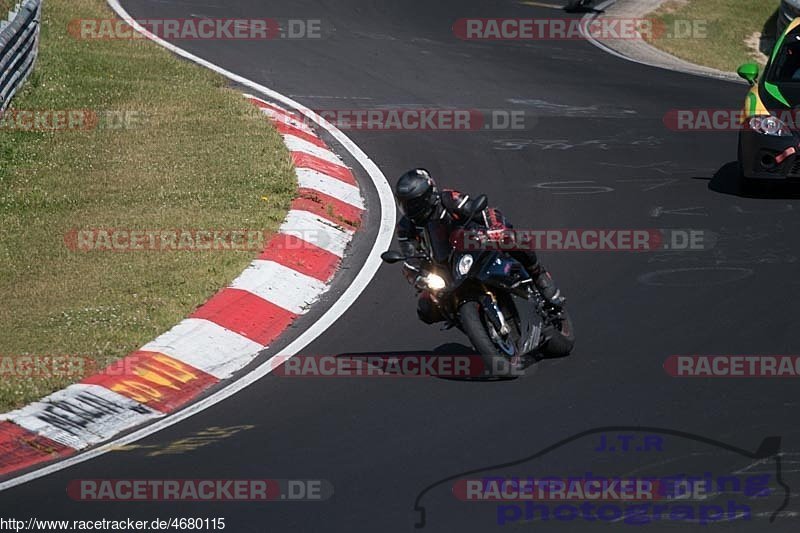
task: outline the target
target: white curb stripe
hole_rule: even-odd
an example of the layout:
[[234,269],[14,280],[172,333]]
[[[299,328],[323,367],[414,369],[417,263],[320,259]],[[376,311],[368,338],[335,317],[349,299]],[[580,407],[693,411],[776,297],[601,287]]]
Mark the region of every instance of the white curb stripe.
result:
[[[244,97],[255,100],[271,107],[267,108],[259,108],[262,113],[273,119],[293,126],[308,133],[316,135],[316,134],[311,126],[292,115],[290,111],[283,108],[277,105],[273,102],[269,102],[253,95],[246,93],[242,93]],[[276,107],[278,110],[271,109]]]
[[120,432],[155,418],[162,417],[164,413],[159,412],[99,385],[83,384],[73,384],[23,408],[6,414],[1,417],[18,425],[27,430],[78,450],[103,441]]
[[318,299],[327,289],[326,283],[275,262],[266,260],[256,260],[231,284],[231,288],[245,290],[297,315],[306,313],[308,307]]
[[299,187],[313,189],[360,209],[366,209],[359,189],[338,179],[309,168],[296,168],[296,174]]
[[302,210],[291,210],[279,230],[282,233],[294,236],[301,239],[342,258],[354,232],[339,226],[334,227],[334,222],[323,218],[313,213]]
[[167,332],[144,346],[140,350],[163,353],[180,361],[221,379],[229,377],[247,364],[265,347],[239,334],[208,320],[195,318],[187,318]]
[[299,114],[277,104],[273,101],[268,101],[255,95],[248,93],[241,93],[244,97],[255,100],[267,106],[271,109],[274,109],[284,114],[289,115],[293,117],[299,117]]
[[315,145],[301,138],[291,135],[285,135],[284,138],[285,143],[291,152],[301,152],[309,154],[334,164],[341,166],[345,166],[342,160],[333,152]]
[[290,116],[270,109],[260,108],[260,111],[269,118],[275,121],[284,123],[303,131],[312,134],[314,133],[312,129],[306,125]]

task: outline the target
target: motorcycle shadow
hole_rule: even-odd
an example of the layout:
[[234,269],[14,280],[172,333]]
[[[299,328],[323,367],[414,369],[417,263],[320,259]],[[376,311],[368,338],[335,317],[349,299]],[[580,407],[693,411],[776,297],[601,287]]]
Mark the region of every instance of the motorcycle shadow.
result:
[[426,351],[397,351],[337,354],[336,358],[348,359],[365,366],[360,371],[367,375],[409,377],[430,377],[448,381],[487,382],[503,382],[529,376],[534,372],[538,363],[546,357],[538,354],[525,356],[518,366],[504,376],[487,376],[483,371],[485,367],[480,355],[472,347],[457,343],[447,343]]

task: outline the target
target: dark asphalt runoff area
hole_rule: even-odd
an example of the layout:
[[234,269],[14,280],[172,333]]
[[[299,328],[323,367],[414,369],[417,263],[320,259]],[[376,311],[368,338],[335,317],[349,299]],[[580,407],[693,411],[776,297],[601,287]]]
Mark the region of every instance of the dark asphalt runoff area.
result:
[[[669,355],[800,354],[799,318],[800,194],[779,186],[754,195],[740,193],[732,163],[736,160],[736,132],[675,132],[665,126],[664,116],[675,109],[738,109],[747,86],[642,66],[611,56],[582,40],[492,42],[459,40],[451,28],[456,19],[467,17],[577,18],[557,9],[511,1],[461,0],[386,2],[360,0],[125,0],[122,5],[136,18],[266,18],[322,21],[323,38],[258,41],[183,41],[175,43],[209,61],[291,97],[313,109],[468,109],[524,112],[524,128],[469,131],[344,131],[376,162],[391,181],[411,167],[427,167],[442,185],[474,194],[484,193],[520,228],[691,228],[715,234],[714,248],[681,252],[542,252],[540,256],[567,297],[578,335],[572,356],[541,361],[526,378],[497,382],[437,379],[346,378],[322,379],[268,376],[234,396],[127,449],[110,453],[0,493],[0,505],[18,518],[88,519],[225,517],[226,532],[387,532],[420,530],[435,532],[640,530],[645,531],[798,531],[800,448],[798,385],[794,379],[690,379],[669,377],[662,366]],[[526,502],[461,502],[454,495],[456,479],[492,477],[584,476],[588,472],[604,477],[696,474],[737,478],[712,495],[687,498],[675,516],[639,526],[626,524],[615,501],[594,521],[562,509],[560,518],[526,520]],[[465,336],[417,321],[414,295],[397,266],[385,265],[351,308],[330,329],[304,350],[304,354],[471,353]],[[134,479],[325,479],[335,490],[325,502],[74,502],[65,491],[70,480],[87,478]],[[253,426],[194,450],[153,456],[150,452],[212,427]],[[731,503],[750,506],[750,520],[712,520],[717,504],[727,512]],[[767,490],[745,494],[745,485],[760,476]],[[632,446],[623,446],[617,435],[633,435]]]

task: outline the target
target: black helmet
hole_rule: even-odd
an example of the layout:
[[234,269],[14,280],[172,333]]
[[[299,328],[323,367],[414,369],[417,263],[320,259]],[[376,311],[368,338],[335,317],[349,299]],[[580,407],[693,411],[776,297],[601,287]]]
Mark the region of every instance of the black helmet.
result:
[[407,172],[400,177],[397,182],[395,193],[401,212],[416,224],[424,224],[434,212],[440,200],[436,185],[428,170],[417,168]]

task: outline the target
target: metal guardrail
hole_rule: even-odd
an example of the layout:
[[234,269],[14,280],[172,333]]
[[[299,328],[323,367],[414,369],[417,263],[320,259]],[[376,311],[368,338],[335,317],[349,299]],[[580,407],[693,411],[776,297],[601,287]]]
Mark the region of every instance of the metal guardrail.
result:
[[42,0],[25,0],[16,5],[15,11],[11,11],[7,20],[0,22],[0,113],[6,110],[13,97],[32,71],[38,53]]

